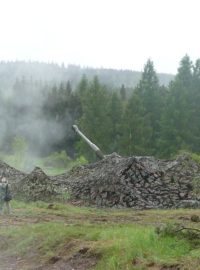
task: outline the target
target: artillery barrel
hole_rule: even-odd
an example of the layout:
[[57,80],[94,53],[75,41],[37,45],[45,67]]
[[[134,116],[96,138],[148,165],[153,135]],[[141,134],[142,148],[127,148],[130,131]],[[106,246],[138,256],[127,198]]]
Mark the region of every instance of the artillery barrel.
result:
[[82,137],[84,141],[88,144],[93,151],[94,151],[98,158],[103,159],[104,159],[104,156],[99,148],[86,137],[79,129],[77,125],[73,125],[72,127],[75,132],[81,137]]

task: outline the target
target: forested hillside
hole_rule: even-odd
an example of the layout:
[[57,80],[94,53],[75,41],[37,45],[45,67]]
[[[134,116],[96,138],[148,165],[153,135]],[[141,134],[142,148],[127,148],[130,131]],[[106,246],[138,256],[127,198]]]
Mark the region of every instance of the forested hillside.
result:
[[[60,67],[54,64],[22,63],[0,63],[0,70],[1,77],[0,82],[1,88],[0,105],[0,123],[1,127],[0,142],[0,151],[5,152],[12,152],[13,140],[21,137],[27,144],[27,152],[36,155],[45,156],[57,151],[66,151],[69,156],[73,158],[82,155],[89,160],[94,159],[93,154],[86,144],[77,138],[71,128],[72,124],[78,124],[82,131],[107,154],[115,151],[122,155],[154,155],[158,157],[171,157],[180,150],[185,150],[200,153],[200,124],[199,120],[200,112],[200,59],[193,64],[188,55],[181,60],[178,72],[169,85],[160,82],[152,61],[148,60],[141,75],[140,80],[135,84],[134,72],[127,71],[97,70],[83,69],[76,67]],[[6,95],[9,86],[11,91]]]
[[[18,79],[25,78],[29,80],[38,81],[45,83],[59,83],[62,81],[67,81],[69,80],[72,85],[72,87],[76,87],[82,76],[85,74],[90,81],[94,76],[98,76],[100,82],[104,84],[109,85],[109,87],[119,87],[123,84],[129,88],[133,88],[138,82],[141,77],[141,72],[137,71],[125,70],[117,70],[111,69],[82,67],[75,65],[68,65],[66,68],[64,64],[60,65],[53,63],[31,62],[16,61],[14,62],[6,62],[0,61],[0,89],[3,90],[11,89],[17,78]],[[166,85],[172,80],[174,76],[170,74],[161,74],[163,73],[157,75],[161,84]]]

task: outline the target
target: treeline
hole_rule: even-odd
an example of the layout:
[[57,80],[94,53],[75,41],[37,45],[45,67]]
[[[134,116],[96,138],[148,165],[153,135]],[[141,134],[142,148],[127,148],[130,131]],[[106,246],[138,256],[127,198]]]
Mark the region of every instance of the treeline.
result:
[[[120,95],[118,95],[114,92],[110,94],[104,86],[100,85],[97,78],[87,85],[80,95],[82,100],[82,114],[78,122],[82,130],[95,142],[100,146],[105,153],[110,153],[115,151],[123,155],[151,155],[164,158],[168,158],[176,154],[178,151],[183,150],[200,153],[200,105],[200,59],[194,65],[187,55],[181,60],[177,75],[168,87],[160,86],[152,61],[148,60],[144,68],[141,79],[138,84],[134,89],[130,98],[126,99],[125,89],[121,88]],[[86,145],[81,141],[79,150],[86,154]]]
[[0,136],[1,151],[10,151],[10,146],[14,137],[19,136],[24,137],[28,143],[30,152],[44,156],[56,151],[66,150],[70,157],[83,155],[90,160],[94,159],[94,155],[87,145],[75,135],[71,128],[72,124],[77,124],[83,132],[107,154],[115,151],[122,155],[153,155],[159,157],[169,158],[181,150],[185,150],[200,153],[200,124],[199,120],[200,114],[200,59],[193,64],[187,55],[181,60],[177,75],[168,86],[160,85],[152,60],[148,60],[139,82],[127,96],[126,84],[118,88],[111,88],[100,82],[96,75],[91,81],[84,75],[77,85],[73,90],[70,80],[53,86],[36,81],[22,79],[15,82],[13,95],[9,97],[0,97],[1,105],[0,113],[1,117],[0,124],[2,132]]
[[[73,88],[77,87],[77,86],[83,75],[87,76],[88,80],[92,80],[94,76],[98,76],[100,82],[109,86],[110,87],[119,87],[123,84],[126,85],[127,90],[136,86],[141,77],[141,72],[137,71],[127,70],[117,70],[113,69],[97,68],[81,67],[77,65],[71,65],[65,66],[64,64],[60,65],[53,63],[31,62],[32,61],[27,62],[21,61],[10,62],[0,61],[0,91],[9,91],[13,86],[17,78],[19,79],[23,77],[27,79],[31,78],[33,81],[44,82],[52,84],[57,84],[63,81],[67,81],[69,80]],[[168,74],[158,73],[158,77],[161,84],[168,85],[169,81],[175,76]]]

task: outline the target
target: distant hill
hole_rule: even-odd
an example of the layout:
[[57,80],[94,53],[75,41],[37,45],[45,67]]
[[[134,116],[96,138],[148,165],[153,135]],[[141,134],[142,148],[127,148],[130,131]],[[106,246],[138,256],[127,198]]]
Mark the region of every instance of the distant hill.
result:
[[[70,81],[74,88],[84,74],[90,79],[97,75],[100,81],[105,84],[111,87],[119,87],[123,84],[128,88],[133,88],[138,82],[141,76],[141,72],[128,70],[120,70],[100,68],[86,68],[74,65],[68,65],[67,67],[53,63],[33,62],[26,62],[22,61],[8,62],[0,61],[0,90],[4,90],[11,89],[13,85],[17,78],[19,79],[24,78],[29,80],[46,82],[51,83],[59,83],[62,81]],[[174,75],[168,74],[158,73],[158,77],[161,85],[168,85],[170,81],[174,78]]]

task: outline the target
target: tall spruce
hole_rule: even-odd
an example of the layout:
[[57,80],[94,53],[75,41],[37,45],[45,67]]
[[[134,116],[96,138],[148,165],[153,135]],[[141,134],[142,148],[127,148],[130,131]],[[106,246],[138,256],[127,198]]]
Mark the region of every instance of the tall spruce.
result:
[[[99,82],[98,77],[94,77],[93,81],[89,84],[88,88],[83,92],[86,98],[82,98],[82,116],[79,122],[80,127],[83,132],[88,136],[91,141],[99,146],[104,153],[108,153],[109,149],[109,139],[110,139],[108,130],[109,128],[109,121],[108,112],[109,98],[110,96],[106,88]],[[84,155],[90,160],[92,160],[96,157],[92,151],[84,141],[80,140],[78,147],[79,151]]]
[[190,128],[190,120],[191,111],[189,108],[190,102],[191,92],[193,85],[192,62],[187,54],[181,61],[178,69],[178,73],[175,78],[173,82],[169,85],[169,93],[168,97],[166,101],[166,105],[165,110],[162,117],[161,126],[161,134],[159,146],[160,146],[161,156],[165,157],[169,157],[177,153],[178,150],[190,150],[190,145],[192,141],[192,131]]
[[199,107],[200,101],[200,59],[197,59],[193,67],[193,79],[192,88],[190,92],[189,99],[189,113],[188,117],[190,120],[188,124],[189,124],[189,129],[191,133],[192,137],[190,143],[190,151],[200,153],[200,135],[199,137],[200,131],[200,121],[199,123],[200,115],[200,105]]
[[120,145],[120,153],[124,155],[144,155],[148,154],[147,149],[148,147],[149,149],[149,138],[151,133],[152,135],[152,127],[151,129],[149,118],[145,112],[145,110],[141,96],[136,92],[134,92],[128,101],[123,115],[122,128],[122,137]]
[[117,152],[121,151],[120,150],[120,142],[122,135],[123,131],[122,130],[122,125],[123,105],[123,101],[121,100],[116,92],[113,92],[110,97],[109,99],[108,110],[108,116],[109,126],[107,127],[107,131],[110,137],[108,145],[107,144],[108,153]]
[[156,153],[158,139],[159,135],[160,128],[160,124],[161,102],[161,92],[157,75],[152,61],[148,60],[144,68],[141,79],[135,90],[139,97],[142,103],[143,111],[143,115],[140,116],[145,119],[144,123],[150,127],[144,126],[144,130],[152,131],[144,134],[146,138],[144,143],[146,151],[146,154],[151,155],[155,155]]

